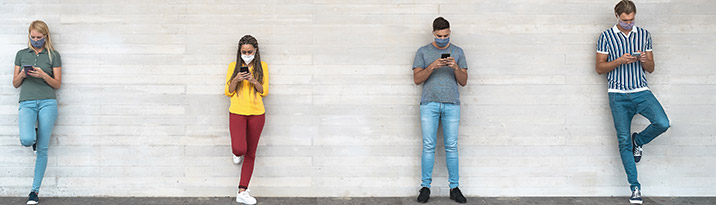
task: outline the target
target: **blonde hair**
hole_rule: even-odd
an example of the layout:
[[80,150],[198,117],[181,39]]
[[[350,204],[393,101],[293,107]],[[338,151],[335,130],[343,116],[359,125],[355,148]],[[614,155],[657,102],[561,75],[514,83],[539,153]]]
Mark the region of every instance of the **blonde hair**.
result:
[[33,47],[30,39],[29,36],[32,30],[34,30],[44,35],[45,37],[45,41],[46,41],[43,47],[44,49],[48,51],[50,62],[52,62],[52,53],[54,50],[50,34],[49,28],[46,23],[40,20],[34,20],[30,25],[28,29],[28,47],[36,51],[34,47]]

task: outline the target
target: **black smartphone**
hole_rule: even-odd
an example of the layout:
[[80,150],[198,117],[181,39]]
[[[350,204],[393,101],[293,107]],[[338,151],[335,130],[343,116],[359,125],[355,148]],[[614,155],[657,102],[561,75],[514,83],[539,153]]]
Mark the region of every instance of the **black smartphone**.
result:
[[443,53],[442,55],[441,53],[441,58],[444,58],[442,59],[450,57],[450,53]]
[[23,67],[27,75],[30,70],[34,70],[34,68],[30,65],[24,65]]
[[244,72],[248,73],[249,71],[248,67],[247,66],[244,66],[240,67],[240,72]]

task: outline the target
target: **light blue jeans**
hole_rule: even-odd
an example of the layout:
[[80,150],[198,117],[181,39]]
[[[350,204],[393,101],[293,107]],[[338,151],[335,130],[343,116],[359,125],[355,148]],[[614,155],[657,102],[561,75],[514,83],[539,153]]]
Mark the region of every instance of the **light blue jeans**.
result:
[[645,117],[650,121],[650,125],[636,135],[634,140],[636,144],[640,146],[649,143],[659,135],[665,132],[670,126],[669,120],[661,105],[650,90],[633,93],[608,93],[609,101],[618,140],[620,156],[632,191],[638,187],[641,191],[641,186],[637,178],[637,171],[632,149],[631,123],[633,118],[637,113]]
[[441,121],[442,124],[445,150],[446,154],[446,162],[449,175],[449,185],[450,189],[458,187],[459,175],[458,144],[458,131],[460,119],[460,106],[457,104],[430,102],[420,106],[420,114],[422,130],[423,147],[421,160],[422,174],[422,182],[420,186],[430,188],[434,163],[438,126]]
[[[57,101],[54,99],[45,99],[41,100],[29,100],[20,102],[19,111],[19,130],[21,145],[28,147],[36,143],[37,153],[35,165],[34,178],[31,192],[38,192],[42,182],[47,165],[48,157],[48,146],[50,141],[50,137],[57,117]],[[35,131],[35,126],[37,122],[37,134]]]

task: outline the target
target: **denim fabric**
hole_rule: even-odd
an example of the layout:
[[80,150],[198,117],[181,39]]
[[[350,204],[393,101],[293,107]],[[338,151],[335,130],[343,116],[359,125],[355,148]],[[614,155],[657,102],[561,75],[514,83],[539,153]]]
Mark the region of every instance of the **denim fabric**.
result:
[[459,175],[458,140],[458,131],[460,119],[460,106],[456,104],[432,102],[420,105],[420,112],[423,140],[423,147],[421,160],[422,174],[422,182],[421,186],[430,188],[432,180],[432,174],[434,163],[438,124],[442,123],[445,150],[446,154],[446,162],[449,175],[448,179],[450,188],[458,187]]

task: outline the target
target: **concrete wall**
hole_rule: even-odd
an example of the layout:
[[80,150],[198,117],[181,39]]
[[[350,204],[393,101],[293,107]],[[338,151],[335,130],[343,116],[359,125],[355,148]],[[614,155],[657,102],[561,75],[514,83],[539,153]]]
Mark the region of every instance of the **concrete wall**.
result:
[[[630,194],[620,160],[606,94],[606,77],[594,72],[595,46],[599,33],[617,23],[611,11],[617,1],[565,0],[517,1],[480,0],[468,1],[365,0],[361,1],[302,0],[208,1],[181,0],[143,1],[48,0],[44,1],[5,0],[0,3],[0,65],[0,78],[6,82],[0,91],[0,196],[26,195],[31,186],[34,154],[19,144],[17,124],[18,90],[10,84],[15,53],[26,46],[27,27],[32,20],[41,19],[49,23],[55,43],[63,58],[63,87],[59,90],[60,114],[51,143],[49,164],[42,190],[44,196],[232,196],[239,179],[240,167],[232,164],[228,133],[228,98],[222,95],[226,66],[235,59],[236,43],[244,33],[258,37],[264,60],[268,62],[271,81],[269,96],[265,98],[268,116],[251,185],[253,196],[415,196],[419,188],[421,140],[418,116],[418,103],[421,87],[413,84],[411,66],[416,49],[432,40],[431,23],[436,16],[444,16],[452,23],[452,42],[466,50],[470,76],[467,87],[461,88],[460,166],[462,191],[469,196],[602,196]],[[716,53],[716,2],[708,0],[639,1],[637,23],[652,32],[657,70],[646,77],[671,119],[673,128],[645,147],[644,158],[638,167],[646,196],[716,196],[716,132],[716,74],[713,57]],[[444,153],[437,156],[433,195],[448,195]],[[644,128],[649,122],[639,115],[633,122],[634,130]]]

